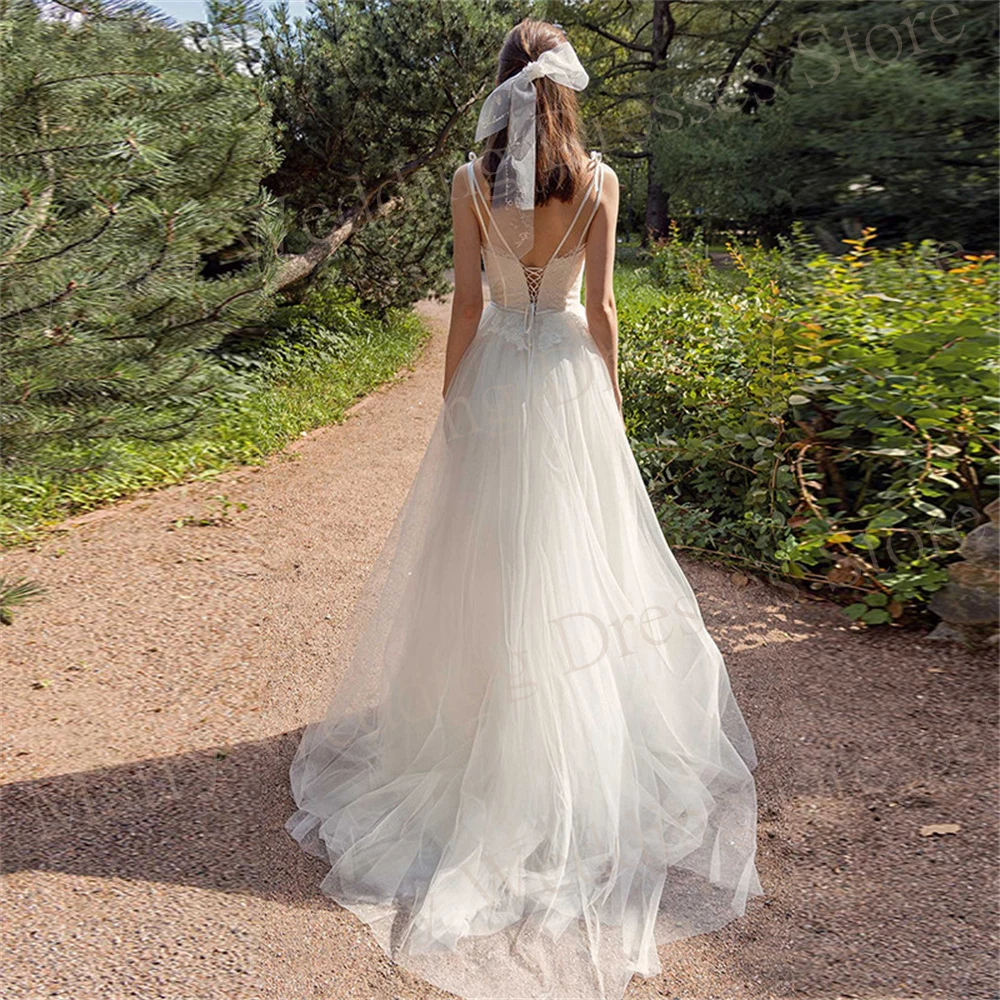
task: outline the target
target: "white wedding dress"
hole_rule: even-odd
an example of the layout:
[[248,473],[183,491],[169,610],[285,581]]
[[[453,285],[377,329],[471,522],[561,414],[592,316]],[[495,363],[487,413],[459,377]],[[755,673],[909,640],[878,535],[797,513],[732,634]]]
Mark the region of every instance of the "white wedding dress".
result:
[[[656,944],[711,930],[744,913],[747,899],[762,892],[755,868],[756,805],[753,742],[733,696],[721,654],[704,626],[692,589],[665,542],[627,440],[605,364],[590,336],[580,298],[585,240],[563,253],[566,240],[543,269],[528,269],[488,236],[482,248],[490,294],[476,335],[456,371],[413,486],[358,604],[347,666],[326,718],[307,727],[290,775],[298,810],[286,826],[303,847],[331,864],[321,889],[366,922],[393,961],[460,997],[516,1000],[621,1000],[631,975],[660,972]],[[470,163],[469,178],[484,234],[490,214]],[[595,153],[594,188],[607,169]]]

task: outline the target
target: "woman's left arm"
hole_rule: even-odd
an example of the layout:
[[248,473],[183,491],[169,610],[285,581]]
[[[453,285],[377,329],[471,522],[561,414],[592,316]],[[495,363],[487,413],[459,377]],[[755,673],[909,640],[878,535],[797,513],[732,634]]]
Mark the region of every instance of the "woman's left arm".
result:
[[479,227],[473,206],[467,166],[463,165],[456,171],[452,182],[451,205],[453,223],[455,283],[446,353],[443,395],[447,396],[449,386],[460,361],[475,336],[483,308],[483,294],[480,261],[480,240]]

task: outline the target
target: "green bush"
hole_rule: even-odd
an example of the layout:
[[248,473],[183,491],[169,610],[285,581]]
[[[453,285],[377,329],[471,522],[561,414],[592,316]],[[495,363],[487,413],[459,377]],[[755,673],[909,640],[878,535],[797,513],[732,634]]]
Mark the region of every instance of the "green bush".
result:
[[[776,251],[729,246],[743,285],[699,270],[687,288],[675,275],[679,249],[654,248],[646,279],[668,273],[672,289],[652,304],[647,294],[635,305],[627,291],[620,308],[622,383],[627,426],[671,544],[707,551],[763,573],[831,588],[850,603],[849,614],[868,623],[883,623],[924,602],[946,579],[945,567],[966,531],[981,521],[983,508],[997,494],[997,265],[991,257],[970,255],[943,269],[929,243],[882,252],[870,245],[874,234],[868,231],[841,257],[822,254],[800,237]],[[656,259],[667,252],[673,260],[667,268]]]
[[[230,371],[257,379],[279,379],[301,371],[324,366],[330,359],[341,357],[359,343],[370,342],[379,336],[382,325],[349,288],[321,279],[302,302],[280,305],[272,312],[265,328],[256,334],[238,334],[226,339],[214,353]],[[398,322],[401,312],[395,311],[391,322]]]
[[676,220],[671,220],[670,238],[659,241],[655,244],[650,261],[650,271],[654,281],[659,287],[669,291],[703,291],[709,286],[711,275],[711,263],[703,233],[700,228],[696,228],[690,239],[682,239]]

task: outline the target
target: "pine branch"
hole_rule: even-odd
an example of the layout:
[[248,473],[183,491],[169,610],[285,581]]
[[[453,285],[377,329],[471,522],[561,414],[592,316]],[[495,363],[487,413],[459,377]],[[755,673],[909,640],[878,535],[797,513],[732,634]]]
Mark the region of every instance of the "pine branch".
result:
[[[42,164],[48,179],[48,184],[43,190],[34,207],[34,217],[22,232],[13,245],[0,256],[0,266],[10,264],[27,246],[36,232],[47,220],[56,188],[56,174],[51,156],[44,153],[41,157]],[[39,131],[45,134],[46,130],[45,126],[46,116],[42,110],[39,125]]]
[[12,261],[0,262],[0,267],[7,267],[11,266],[20,267],[40,263],[57,258],[81,246],[98,240],[110,225],[115,213],[112,209],[97,230],[88,236],[67,245],[52,253],[21,261]]
[[598,24],[587,21],[579,21],[578,24],[583,28],[590,31],[623,48],[633,51],[652,55],[653,50],[651,46],[639,44],[637,41],[629,41],[609,31]]
[[[404,204],[402,197],[394,197],[383,203],[377,202],[385,186],[402,181],[431,162],[443,153],[450,135],[457,123],[478,99],[485,87],[481,87],[452,113],[441,128],[432,147],[392,172],[385,174],[373,181],[359,206],[342,214],[329,234],[312,245],[305,253],[285,258],[271,291],[277,291],[304,279],[310,275],[342,245],[350,236],[364,225],[384,217]],[[373,212],[371,205],[378,203]]]

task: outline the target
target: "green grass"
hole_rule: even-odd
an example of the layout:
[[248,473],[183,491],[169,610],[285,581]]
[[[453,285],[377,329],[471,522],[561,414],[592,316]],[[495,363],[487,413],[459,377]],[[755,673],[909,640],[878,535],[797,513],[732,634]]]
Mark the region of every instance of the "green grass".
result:
[[[371,336],[353,338],[337,356],[308,362],[224,408],[184,439],[165,442],[123,441],[116,443],[114,461],[106,467],[57,476],[37,468],[5,476],[0,497],[0,544],[22,544],[38,537],[46,528],[72,515],[91,510],[146,490],[188,480],[209,478],[235,465],[257,463],[305,431],[341,421],[350,405],[413,362],[429,332],[415,314],[399,314],[377,328]],[[85,467],[89,459],[86,445],[78,445],[79,466]]]
[[663,304],[664,292],[654,282],[647,263],[641,258],[631,256],[616,260],[614,279],[615,296],[619,307],[626,306],[629,311],[641,311]]

